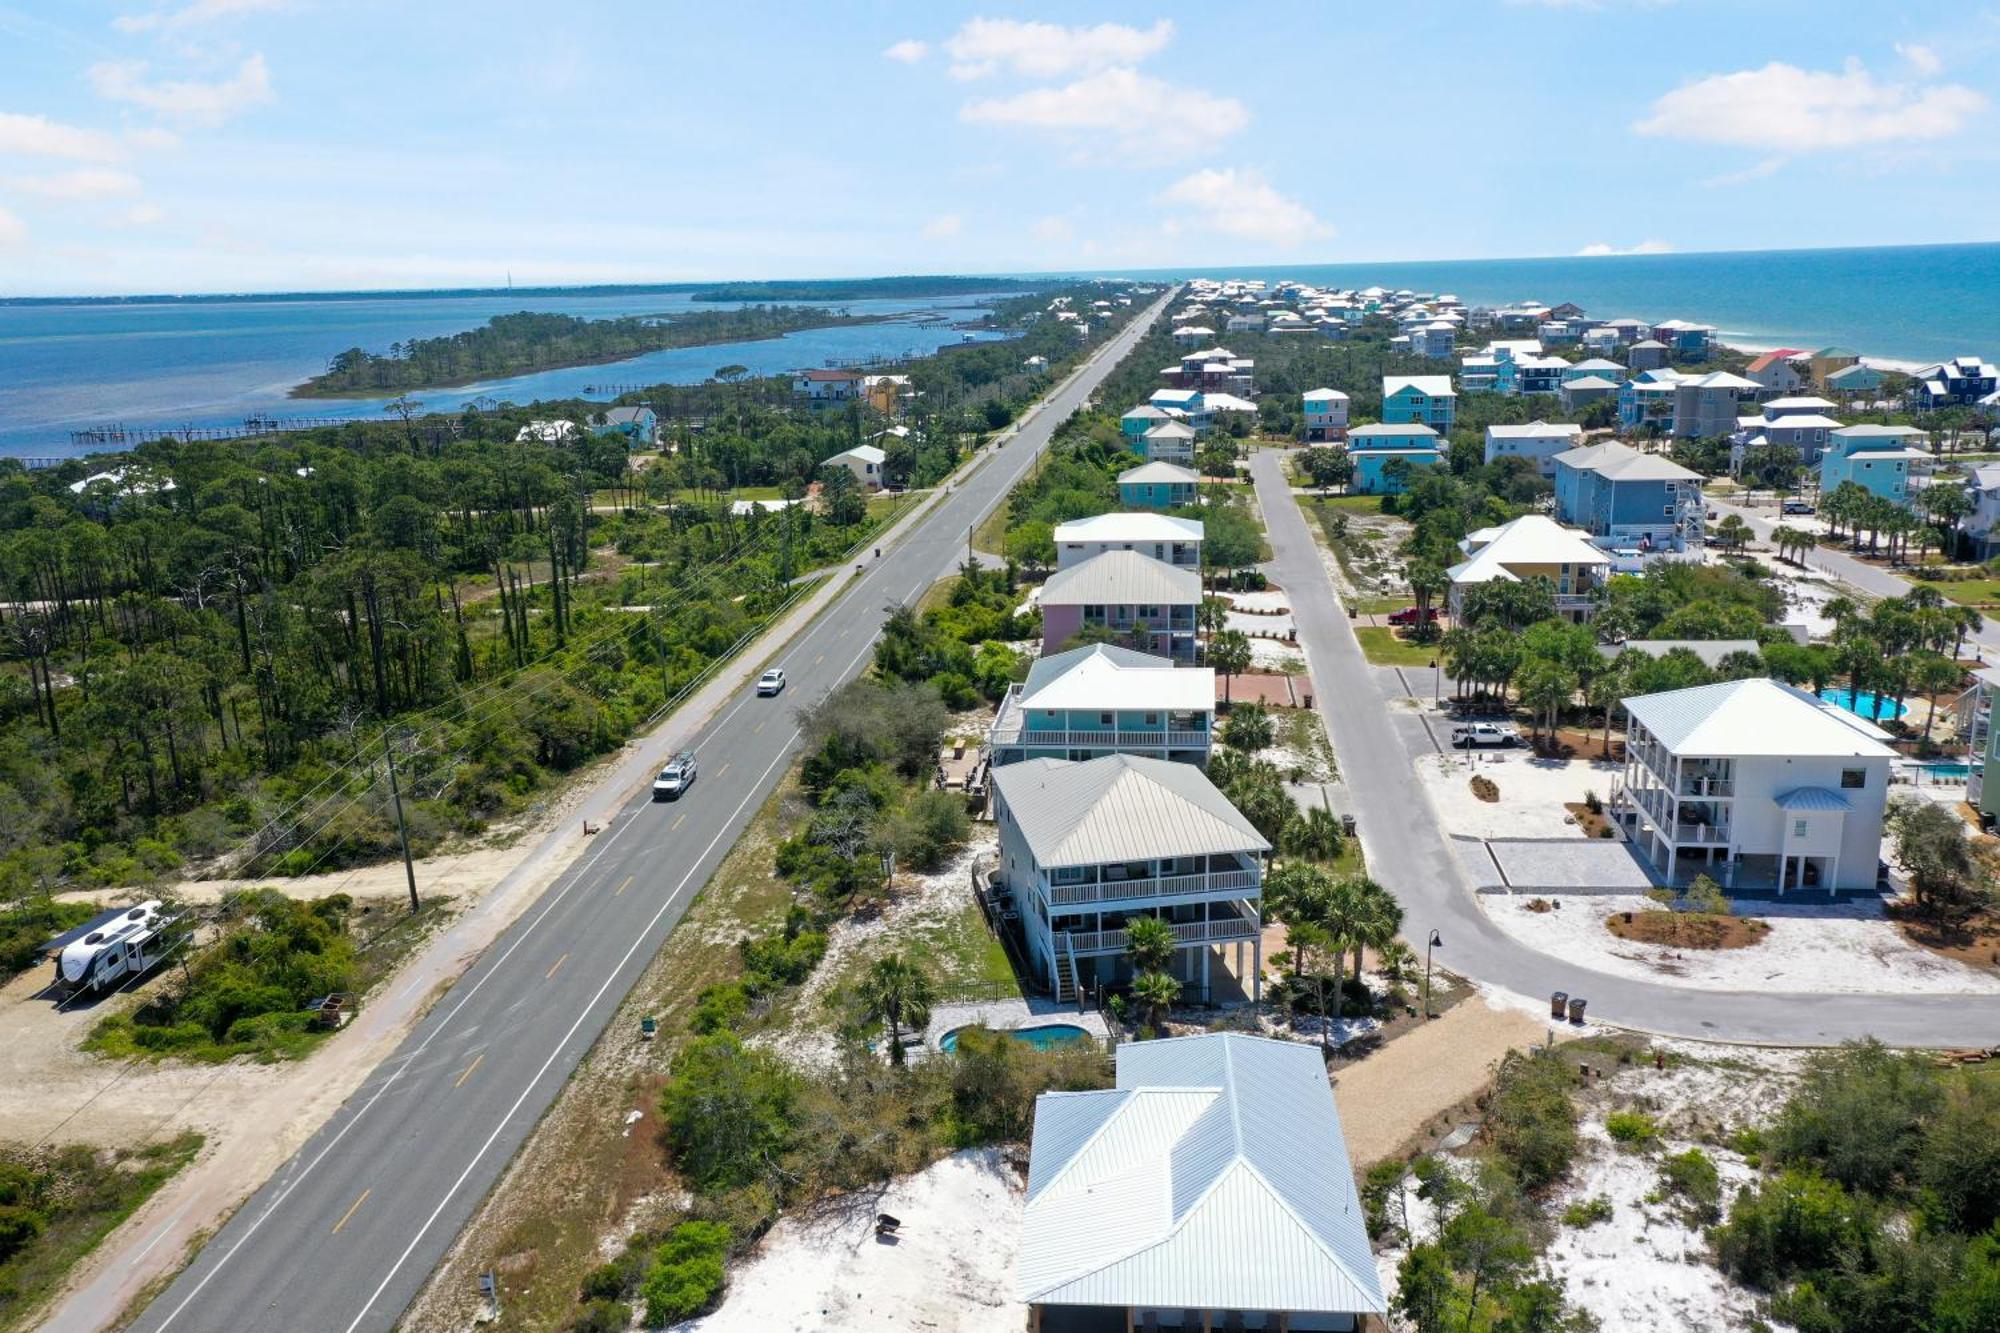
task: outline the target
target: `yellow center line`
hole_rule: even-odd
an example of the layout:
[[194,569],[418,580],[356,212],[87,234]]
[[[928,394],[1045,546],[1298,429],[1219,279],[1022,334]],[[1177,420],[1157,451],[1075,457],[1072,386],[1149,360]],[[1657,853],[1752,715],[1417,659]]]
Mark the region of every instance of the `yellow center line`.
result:
[[483,1061],[484,1055],[483,1050],[454,1082],[454,1088],[461,1087],[468,1080],[479,1065]]
[[635,876],[627,876],[614,892],[614,896],[621,895],[634,881]]
[[764,728],[765,722],[761,721],[753,728],[753,734],[760,734]]
[[819,665],[824,659],[825,655],[823,652],[815,656],[813,660],[814,665]]
[[730,762],[725,762],[717,772],[718,778],[730,768]]
[[560,957],[556,961],[550,968],[545,975],[545,980],[552,979],[556,973],[568,958],[569,954],[567,952]]
[[357,1211],[372,1191],[372,1187],[363,1190],[347,1211],[332,1229],[331,1234],[338,1234]]
[[686,817],[686,813],[684,812],[677,816],[670,826],[670,831],[678,829]]

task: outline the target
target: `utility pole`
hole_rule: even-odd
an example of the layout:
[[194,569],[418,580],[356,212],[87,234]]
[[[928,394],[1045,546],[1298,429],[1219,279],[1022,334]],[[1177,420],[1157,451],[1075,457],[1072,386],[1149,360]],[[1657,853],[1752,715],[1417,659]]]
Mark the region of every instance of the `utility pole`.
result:
[[412,859],[407,838],[407,832],[390,736],[385,732],[384,745],[400,847],[405,868],[412,914],[419,912],[419,901]]

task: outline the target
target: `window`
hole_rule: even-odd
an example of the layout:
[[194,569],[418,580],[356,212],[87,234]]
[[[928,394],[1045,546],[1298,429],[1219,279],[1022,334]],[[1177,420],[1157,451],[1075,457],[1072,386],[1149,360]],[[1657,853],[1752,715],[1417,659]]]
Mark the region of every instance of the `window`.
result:
[[1793,836],[1796,838],[1803,838],[1807,836],[1808,826],[1808,821],[1803,819],[1796,819],[1793,824]]
[[1144,715],[1145,725],[1149,727],[1157,726],[1159,721],[1159,714],[1155,712],[1149,712]]
[[1115,721],[1115,717],[1113,713],[1109,712],[1100,712],[1100,726],[1104,728],[1113,728]]
[[1842,789],[1862,789],[1866,787],[1866,769],[1844,769],[1841,774],[1840,785]]

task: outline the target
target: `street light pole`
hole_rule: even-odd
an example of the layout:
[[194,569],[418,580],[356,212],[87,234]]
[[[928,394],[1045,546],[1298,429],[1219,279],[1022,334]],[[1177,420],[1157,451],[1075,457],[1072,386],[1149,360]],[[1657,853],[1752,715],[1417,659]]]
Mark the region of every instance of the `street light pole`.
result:
[[1444,946],[1438,931],[1434,929],[1429,934],[1426,947],[1426,960],[1424,986],[1424,1016],[1427,1021],[1432,1017],[1431,994],[1432,950]]

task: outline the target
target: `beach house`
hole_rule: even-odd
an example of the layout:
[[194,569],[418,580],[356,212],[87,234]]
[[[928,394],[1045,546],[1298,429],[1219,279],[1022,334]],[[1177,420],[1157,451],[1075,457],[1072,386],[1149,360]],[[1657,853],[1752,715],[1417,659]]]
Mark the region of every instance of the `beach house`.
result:
[[1216,331],[1208,326],[1196,323],[1178,325],[1171,334],[1172,341],[1184,346],[1194,347],[1206,345],[1216,336]]
[[1847,400],[1878,393],[1883,385],[1884,373],[1870,366],[1857,362],[1830,372],[1819,381],[1822,388]]
[[618,406],[605,409],[601,423],[593,427],[593,434],[600,436],[621,435],[629,448],[650,449],[658,445],[658,418],[654,409],[643,404],[634,406]]
[[1426,425],[1377,423],[1353,428],[1348,432],[1347,450],[1355,469],[1349,490],[1359,494],[1397,494],[1404,490],[1413,469],[1442,466],[1447,460],[1437,431]]
[[1142,447],[1140,443],[1147,430],[1176,418],[1165,409],[1150,402],[1135,407],[1123,414],[1120,419],[1120,431],[1125,440],[1126,447],[1138,452]]
[[1129,508],[1164,509],[1192,505],[1198,502],[1199,474],[1190,468],[1164,462],[1149,462],[1120,473],[1117,482],[1121,503]]
[[1116,753],[1136,754],[1206,765],[1214,730],[1215,675],[1209,667],[1176,666],[1170,659],[1108,644],[1095,644],[1040,658],[1031,665],[1026,680],[1010,686],[988,735],[988,749],[995,767],[1039,757],[1081,761]]
[[1502,525],[1476,530],[1461,541],[1460,548],[1467,558],[1447,570],[1449,611],[1455,622],[1461,615],[1464,597],[1473,587],[1490,582],[1522,582],[1546,577],[1555,592],[1557,613],[1570,621],[1587,619],[1594,607],[1593,593],[1610,569],[1611,559],[1579,530],[1566,528],[1541,514],[1529,514]]
[[1388,424],[1420,424],[1430,426],[1440,433],[1448,432],[1454,420],[1456,397],[1449,375],[1390,375],[1382,379],[1382,421]]
[[[994,817],[999,830],[997,885],[1023,926],[1029,971],[1037,986],[1065,1001],[1131,980],[1126,927],[1134,917],[1156,917],[1171,925],[1177,946],[1170,973],[1202,997],[1240,990],[1244,999],[1261,999],[1261,884],[1269,843],[1194,764],[1123,753],[1078,762],[1051,758],[1027,759],[993,769]],[[1215,959],[1219,946],[1234,950],[1233,964]]]
[[1513,356],[1514,370],[1511,392],[1521,395],[1558,393],[1571,363],[1560,357],[1531,354],[1517,354]]
[[1580,379],[1594,377],[1608,379],[1615,385],[1622,382],[1628,375],[1628,368],[1615,361],[1601,357],[1592,357],[1572,363],[1565,362],[1560,372],[1562,383],[1570,383]]
[[1155,390],[1148,399],[1152,406],[1165,410],[1178,421],[1188,426],[1198,434],[1206,433],[1213,421],[1206,408],[1202,392],[1195,389],[1169,389]]
[[1729,436],[1738,429],[1743,405],[1753,399],[1758,390],[1757,382],[1729,372],[1716,371],[1696,376],[1682,375],[1674,383],[1673,414],[1669,432],[1677,438],[1716,438]]
[[1613,784],[1610,809],[1656,873],[1672,882],[1702,871],[1727,887],[1872,891],[1877,886],[1888,783],[1894,753],[1880,727],[1803,690],[1768,678],[1752,678],[1622,699],[1627,721],[1626,767]]
[[1196,658],[1196,615],[1201,599],[1201,578],[1196,570],[1176,567],[1135,551],[1112,550],[1052,574],[1041,591],[1045,651],[1060,650],[1085,631],[1126,639],[1133,648],[1187,662]]
[[1113,550],[1135,551],[1178,568],[1200,569],[1204,524],[1199,520],[1173,517],[1153,512],[1114,512],[1061,523],[1053,529],[1058,569],[1070,568]]
[[1911,391],[1911,405],[1918,411],[1935,411],[1954,406],[1971,406],[2000,389],[2000,370],[1976,356],[1963,356],[1922,367],[1914,373]]
[[1820,493],[1829,494],[1844,482],[1856,483],[1871,493],[1898,504],[1907,504],[1910,497],[1910,479],[1913,468],[1920,468],[1932,461],[1932,455],[1919,444],[1925,433],[1911,426],[1865,424],[1833,429],[1820,462]]
[[1785,397],[1767,401],[1757,413],[1740,416],[1732,440],[1732,467],[1741,466],[1745,451],[1770,446],[1788,447],[1797,451],[1800,461],[1808,467],[1818,463],[1832,432],[1840,429],[1843,423],[1825,414],[1835,406],[1825,399],[1816,397]]
[[1036,1101],[1016,1282],[1031,1333],[1218,1333],[1228,1330],[1304,1333],[1379,1327],[1386,1308],[1336,1104],[1321,1057],[1310,1045],[1230,1032],[1119,1044],[1112,1089],[1042,1093]]
[[1615,401],[1620,387],[1619,381],[1603,376],[1590,375],[1576,378],[1564,379],[1558,391],[1558,397],[1565,412],[1573,412],[1602,401]]
[[874,411],[886,416],[894,416],[915,399],[911,376],[895,374],[873,374],[862,376],[862,397]]
[[1813,351],[1807,358],[1808,373],[1812,382],[1824,387],[1827,381],[1834,373],[1861,363],[1860,355],[1844,347],[1830,346]]
[[1676,360],[1703,360],[1711,353],[1714,326],[1679,320],[1669,320],[1652,326],[1652,336],[1667,345]]
[[1350,397],[1344,392],[1330,388],[1315,388],[1302,394],[1302,408],[1306,441],[1317,443],[1338,441],[1345,437],[1349,423]]
[[1191,466],[1194,459],[1197,434],[1194,428],[1182,421],[1170,420],[1154,425],[1145,431],[1139,441],[1139,451],[1148,461],[1169,463],[1181,466]]
[[845,468],[865,489],[880,489],[885,483],[884,466],[886,455],[881,447],[863,444],[823,459],[821,468]]
[[795,375],[793,386],[795,394],[804,397],[812,407],[842,403],[860,397],[863,376],[858,372],[844,369],[807,369]]
[[1663,342],[1648,337],[1627,345],[1626,362],[1628,369],[1634,372],[1666,368],[1671,362],[1671,349]]
[[1745,368],[1744,376],[1757,382],[1763,391],[1775,394],[1790,394],[1806,383],[1805,364],[1809,354],[1799,349],[1781,348],[1760,354],[1751,360]]
[[1497,424],[1486,427],[1484,461],[1490,464],[1505,458],[1519,457],[1532,460],[1543,477],[1554,477],[1554,457],[1582,445],[1582,427],[1572,423],[1549,423],[1537,420],[1526,424]]
[[1703,476],[1660,455],[1643,453],[1624,444],[1609,442],[1577,448],[1555,456],[1555,516],[1557,521],[1583,529],[1602,546],[1681,551],[1701,547],[1704,537]]
[[1435,320],[1415,326],[1408,332],[1410,351],[1414,355],[1428,359],[1442,359],[1451,356],[1455,344],[1456,327],[1448,321]]

